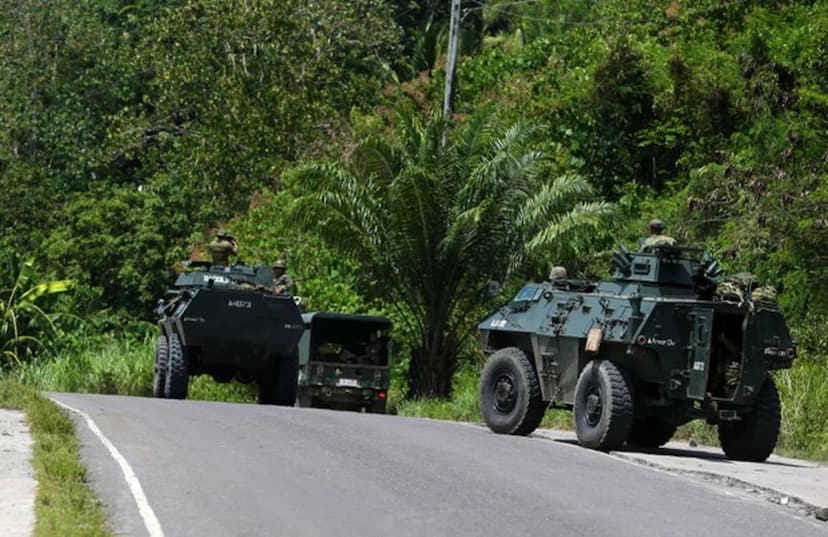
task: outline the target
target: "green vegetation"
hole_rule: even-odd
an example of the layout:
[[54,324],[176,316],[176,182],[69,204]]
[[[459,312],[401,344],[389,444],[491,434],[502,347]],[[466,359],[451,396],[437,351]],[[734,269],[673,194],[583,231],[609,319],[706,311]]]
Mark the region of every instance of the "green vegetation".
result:
[[[7,375],[10,379],[46,391],[113,394],[152,397],[153,358],[155,349],[155,331],[149,331],[142,337],[107,336],[94,339],[96,344],[67,349],[60,358],[43,357],[16,369]],[[250,403],[255,401],[255,388],[237,383],[219,384],[207,377],[200,377],[190,384],[190,399],[215,400]]]
[[545,171],[544,154],[528,149],[532,129],[519,124],[500,131],[493,125],[494,117],[487,113],[472,118],[450,135],[443,120],[421,121],[417,113],[398,111],[397,130],[390,143],[372,136],[361,137],[344,166],[312,164],[294,169],[288,176],[289,185],[300,191],[294,209],[302,226],[317,231],[330,247],[357,264],[375,296],[384,297],[384,303],[404,320],[398,331],[410,337],[409,393],[413,396],[449,396],[459,349],[475,327],[466,321],[480,307],[490,280],[510,277],[515,269],[543,252],[561,251],[564,244],[595,228],[608,210],[606,203],[582,201],[593,193],[590,185],[580,177],[566,176],[550,180]]
[[12,382],[0,380],[0,407],[18,409],[25,411],[34,440],[33,465],[38,483],[38,488],[35,505],[36,515],[35,537],[71,537],[75,536],[94,537],[98,536],[105,537],[112,535],[107,526],[103,508],[87,485],[86,470],[80,460],[79,446],[74,434],[73,423],[55,404],[38,394],[35,389]]
[[[35,0],[0,5],[0,190],[4,195],[0,252],[29,263],[30,283],[76,281],[71,292],[40,297],[24,316],[20,305],[2,310],[3,373],[42,387],[147,394],[152,342],[131,324],[152,320],[152,309],[182,259],[202,257],[213,230],[224,225],[241,239],[241,257],[251,264],[285,258],[311,308],[386,313],[397,325],[393,399],[403,412],[474,418],[474,381],[480,359],[472,336],[475,322],[526,279],[542,277],[552,262],[578,278],[606,276],[606,251],[617,243],[634,244],[649,219],[658,215],[682,244],[705,246],[730,272],[749,271],[775,287],[802,351],[794,369],[777,375],[784,406],[783,446],[823,457],[826,449],[828,342],[824,337],[828,311],[828,157],[828,64],[825,56],[828,2],[684,0],[477,2],[467,6],[462,26],[456,114],[437,120],[442,98],[448,3],[422,0],[263,0],[258,2],[141,0],[55,0],[47,11]],[[246,400],[247,388],[198,381],[194,395]],[[6,269],[1,288],[11,290],[20,267]],[[486,294],[488,280],[499,280],[504,291],[493,299]],[[612,207],[611,219],[592,218]]]

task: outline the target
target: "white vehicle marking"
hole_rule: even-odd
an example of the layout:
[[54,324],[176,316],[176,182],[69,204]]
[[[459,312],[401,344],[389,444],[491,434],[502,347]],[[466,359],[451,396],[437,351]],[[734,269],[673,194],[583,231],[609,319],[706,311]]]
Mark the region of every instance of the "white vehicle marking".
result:
[[142,519],[150,537],[165,537],[159,521],[148,501],[143,489],[133,469],[124,457],[106,436],[102,432],[89,415],[73,407],[52,399],[57,405],[82,417],[90,429],[107,449],[114,460],[118,463],[137,506]]

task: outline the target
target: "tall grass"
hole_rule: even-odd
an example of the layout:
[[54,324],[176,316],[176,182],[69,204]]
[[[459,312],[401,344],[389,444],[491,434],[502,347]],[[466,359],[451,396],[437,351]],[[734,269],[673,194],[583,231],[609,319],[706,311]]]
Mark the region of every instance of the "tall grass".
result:
[[806,357],[798,359],[792,369],[780,372],[776,376],[776,380],[782,402],[782,427],[778,445],[781,451],[796,455],[802,454],[822,460],[828,460],[828,368],[825,360],[810,359]]
[[[9,372],[5,376],[13,380],[47,391],[112,394],[151,397],[155,346],[155,334],[147,334],[142,337],[128,336],[98,336],[86,345],[74,346],[57,357],[43,357]],[[235,382],[220,384],[205,376],[191,379],[188,398],[234,402],[255,402],[255,385],[245,385]]]

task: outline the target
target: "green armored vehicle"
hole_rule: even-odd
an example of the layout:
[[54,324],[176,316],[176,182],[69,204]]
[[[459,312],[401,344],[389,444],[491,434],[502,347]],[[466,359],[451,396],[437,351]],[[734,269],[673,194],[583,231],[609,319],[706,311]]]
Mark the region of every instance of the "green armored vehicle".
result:
[[573,409],[578,440],[585,447],[609,451],[625,443],[656,447],[668,442],[679,425],[700,417],[717,426],[724,453],[733,460],[765,461],[775,447],[780,425],[780,402],[771,371],[791,367],[797,351],[775,300],[765,300],[757,289],[731,293],[718,293],[719,278],[721,271],[716,261],[700,250],[663,246],[650,253],[631,253],[623,247],[613,255],[614,279],[595,283],[564,280],[528,284],[506,305],[479,325],[483,348],[490,356],[481,376],[479,390],[481,411],[488,426],[496,433],[528,435],[539,425],[548,407]]
[[274,404],[291,406],[295,403],[298,360],[297,344],[304,330],[301,314],[293,297],[273,294],[267,291],[273,279],[273,271],[265,267],[252,268],[241,264],[228,267],[211,265],[205,262],[191,262],[187,270],[179,275],[174,286],[159,302],[157,310],[160,333],[156,349],[153,391],[156,397],[182,399],[187,397],[189,377],[204,374],[211,375],[217,382],[228,382],[234,378],[245,383],[256,382],[258,386],[258,401],[263,404]]
[[391,332],[392,323],[387,317],[321,312],[303,314],[305,331],[299,344],[299,350],[298,405],[304,407],[319,407],[346,410],[362,410],[373,413],[385,413],[390,380]]

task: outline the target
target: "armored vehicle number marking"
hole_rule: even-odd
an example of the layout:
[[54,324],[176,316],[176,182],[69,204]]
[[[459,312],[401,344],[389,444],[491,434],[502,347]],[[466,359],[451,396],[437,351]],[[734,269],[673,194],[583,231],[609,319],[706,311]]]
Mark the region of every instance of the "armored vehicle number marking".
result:
[[507,320],[505,319],[501,319],[499,320],[495,320],[491,321],[491,325],[492,327],[501,328],[506,326],[507,324]]
[[230,280],[226,277],[222,276],[210,276],[205,279],[210,280],[211,280],[215,283],[225,284],[229,284]]
[[228,306],[231,307],[247,309],[252,309],[252,301],[244,300],[231,300],[228,302]]
[[705,363],[702,361],[695,361],[693,365],[693,369],[697,371],[704,371],[705,369]]
[[349,387],[353,387],[358,388],[359,386],[359,382],[357,379],[345,378],[341,378],[337,380],[337,386]]

